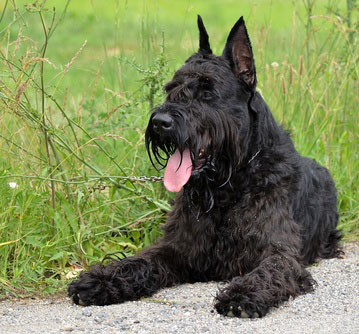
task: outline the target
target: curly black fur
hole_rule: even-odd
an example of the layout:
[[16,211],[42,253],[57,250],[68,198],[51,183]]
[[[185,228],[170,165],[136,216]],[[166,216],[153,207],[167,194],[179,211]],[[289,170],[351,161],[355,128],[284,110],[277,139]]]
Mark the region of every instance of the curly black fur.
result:
[[220,288],[215,299],[215,308],[221,314],[240,317],[262,317],[273,307],[290,298],[312,291],[315,283],[305,266],[314,262],[319,258],[331,258],[341,254],[338,246],[341,236],[336,228],[338,220],[336,191],[334,183],[327,170],[314,161],[300,156],[294,147],[288,133],[278,126],[262,97],[255,89],[257,80],[251,46],[242,17],[231,30],[222,56],[212,55],[207,33],[199,16],[200,47],[198,52],[190,57],[165,87],[167,100],[152,113],[146,132],[146,145],[152,162],[156,161],[164,166],[175,150],[184,151],[189,148],[194,169],[190,178],[177,197],[163,229],[164,235],[156,244],[145,249],[136,256],[113,262],[108,266],[98,265],[81,274],[78,280],[69,285],[69,294],[75,303],[103,305],[137,299],[152,294],[159,289],[181,283],[212,280],[229,282],[224,288]]

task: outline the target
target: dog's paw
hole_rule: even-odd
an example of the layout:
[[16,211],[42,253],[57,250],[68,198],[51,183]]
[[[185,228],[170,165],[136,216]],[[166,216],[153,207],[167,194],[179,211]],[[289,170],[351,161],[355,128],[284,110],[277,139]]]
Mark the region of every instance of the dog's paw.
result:
[[107,305],[113,303],[109,289],[110,283],[106,281],[106,277],[103,275],[101,275],[101,268],[99,267],[87,272],[81,273],[79,279],[71,283],[68,288],[68,295],[75,304],[84,306],[95,305]]
[[68,288],[68,295],[75,304],[84,306],[95,305],[100,305],[104,303],[99,302],[99,296],[101,293],[99,287],[100,283],[93,280],[89,281],[85,274],[84,276],[77,280],[71,283]]
[[89,297],[88,299],[87,293],[88,294],[86,289],[81,288],[81,284],[80,280],[78,280],[71,283],[68,288],[68,296],[74,304],[78,305],[87,306],[91,305],[91,301]]
[[215,307],[218,313],[228,317],[249,318],[259,318],[263,316],[260,311],[261,310],[255,310],[248,308],[247,308],[239,303],[234,301],[230,301],[232,302],[225,303],[221,302],[216,302]]

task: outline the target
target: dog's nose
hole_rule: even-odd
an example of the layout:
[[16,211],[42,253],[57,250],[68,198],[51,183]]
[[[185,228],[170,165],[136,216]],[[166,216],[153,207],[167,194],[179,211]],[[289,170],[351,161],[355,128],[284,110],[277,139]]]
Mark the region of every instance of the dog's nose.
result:
[[158,133],[165,133],[171,130],[173,126],[173,119],[167,114],[162,113],[158,113],[152,118],[153,130]]

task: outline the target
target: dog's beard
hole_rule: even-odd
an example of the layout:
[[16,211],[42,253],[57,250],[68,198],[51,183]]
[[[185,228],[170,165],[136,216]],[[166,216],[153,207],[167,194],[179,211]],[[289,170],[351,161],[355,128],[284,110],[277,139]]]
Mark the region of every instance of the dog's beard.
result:
[[[223,150],[228,148],[224,145],[225,129],[218,123],[214,131],[206,131],[199,136],[197,128],[193,131],[187,128],[186,131],[171,134],[163,138],[153,131],[152,127],[148,127],[146,134],[146,147],[152,163],[154,165],[154,160],[165,168],[164,175],[164,185],[168,192],[180,192],[187,184],[192,188],[199,187],[199,197],[213,188],[225,186],[229,181],[232,175],[232,160],[236,160],[232,153],[229,153]],[[219,140],[214,140],[219,136]]]

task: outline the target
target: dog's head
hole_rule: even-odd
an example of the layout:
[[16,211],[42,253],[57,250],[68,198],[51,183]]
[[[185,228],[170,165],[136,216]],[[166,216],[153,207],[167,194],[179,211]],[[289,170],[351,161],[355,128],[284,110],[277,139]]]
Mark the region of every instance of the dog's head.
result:
[[229,181],[233,172],[249,161],[253,150],[251,146],[252,122],[251,100],[255,94],[256,80],[256,74],[251,45],[243,18],[239,19],[231,30],[221,56],[214,55],[210,47],[208,35],[200,16],[198,16],[199,40],[199,50],[187,60],[183,66],[175,73],[173,79],[165,85],[164,89],[167,94],[166,101],[152,112],[146,132],[146,145],[151,161],[166,167],[164,182],[167,189],[176,192],[180,191],[185,184],[205,178],[207,183],[212,181],[216,187]]

